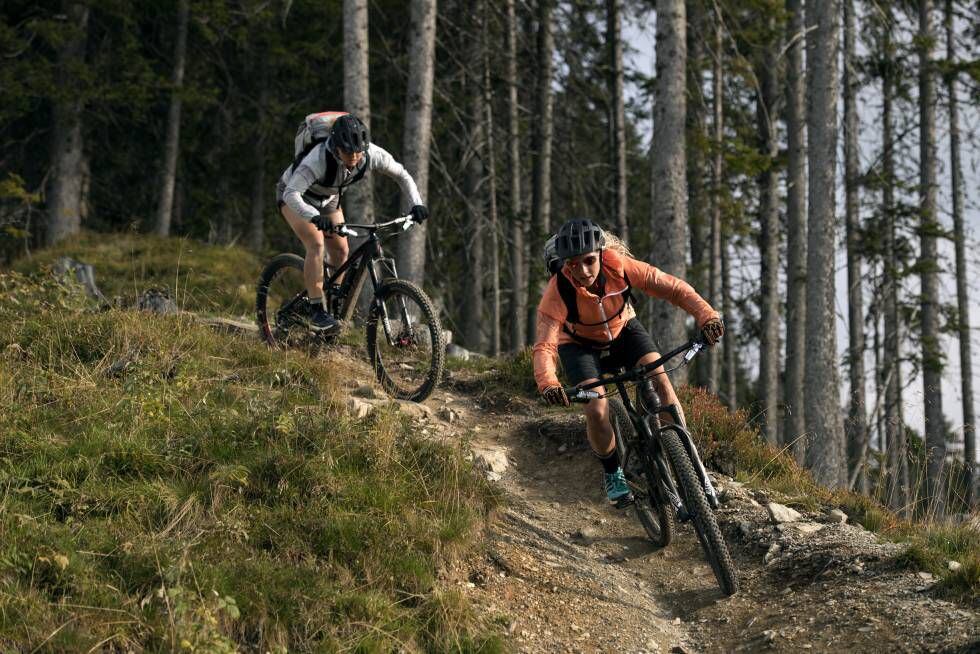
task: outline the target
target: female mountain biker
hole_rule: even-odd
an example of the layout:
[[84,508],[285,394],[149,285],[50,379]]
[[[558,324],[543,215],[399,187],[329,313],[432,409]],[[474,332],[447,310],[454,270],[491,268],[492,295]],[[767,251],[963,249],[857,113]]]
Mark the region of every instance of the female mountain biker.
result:
[[[630,301],[631,286],[680,307],[694,317],[707,342],[712,346],[722,337],[724,329],[718,313],[687,283],[631,256],[616,238],[606,234],[590,219],[573,219],[562,225],[556,236],[553,257],[564,262],[548,283],[537,311],[536,342],[533,348],[534,377],[539,391],[550,404],[569,405],[569,400],[556,375],[556,358],[560,358],[569,385],[578,385],[599,380],[601,358],[605,367],[630,367],[655,361],[659,356],[649,335],[637,319]],[[619,508],[629,505],[633,499],[620,465],[605,398],[589,401],[584,407],[589,444],[603,466],[603,485],[610,503]],[[653,380],[662,403],[679,405],[674,389],[661,366],[653,374]]]
[[376,170],[396,180],[408,202],[415,222],[423,222],[429,215],[413,178],[387,151],[370,142],[367,126],[352,114],[343,114],[336,119],[326,140],[312,148],[296,165],[292,164],[284,171],[277,184],[276,193],[277,205],[286,221],[305,246],[304,279],[308,293],[310,326],[313,330],[327,334],[335,332],[340,327],[323,302],[323,260],[325,246],[328,261],[335,269],[346,261],[349,250],[347,237],[322,231],[345,221],[339,199],[347,188],[361,179],[366,172]]

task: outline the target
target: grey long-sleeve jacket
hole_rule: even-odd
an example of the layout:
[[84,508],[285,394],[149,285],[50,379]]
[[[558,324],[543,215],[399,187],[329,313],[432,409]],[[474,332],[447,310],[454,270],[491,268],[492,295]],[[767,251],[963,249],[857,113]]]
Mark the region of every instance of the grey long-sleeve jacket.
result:
[[[324,206],[341,194],[351,178],[356,174],[357,169],[348,170],[334,154],[327,141],[313,148],[294,170],[291,164],[280,177],[280,186],[284,187],[283,200],[290,208],[305,219],[310,220],[320,215],[320,209],[310,201],[318,202]],[[405,168],[389,152],[371,142],[362,165],[368,165],[368,171],[376,170],[396,180],[410,206],[423,204],[417,185]],[[327,170],[326,157],[334,157],[337,161],[335,179],[323,184],[323,178]]]

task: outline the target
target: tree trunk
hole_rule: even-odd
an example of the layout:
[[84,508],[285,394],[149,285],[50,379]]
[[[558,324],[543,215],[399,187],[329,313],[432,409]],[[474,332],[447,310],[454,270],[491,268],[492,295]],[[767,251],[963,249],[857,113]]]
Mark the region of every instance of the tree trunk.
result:
[[469,107],[469,133],[462,165],[464,172],[464,190],[467,200],[468,224],[465,237],[466,265],[471,272],[464,291],[464,338],[467,349],[481,352],[485,350],[484,316],[485,312],[484,297],[486,196],[484,187],[485,175],[486,145],[484,127],[483,49],[481,20],[483,1],[478,8],[474,8],[470,22],[472,32],[469,56],[465,73],[467,100]]
[[527,339],[525,315],[527,315],[528,291],[526,280],[528,261],[526,254],[526,245],[527,225],[522,213],[520,137],[518,96],[517,49],[517,25],[515,7],[515,0],[507,0],[507,67],[506,71],[508,88],[508,146],[510,211],[512,264],[511,269],[511,349],[517,351],[525,345]]
[[[709,295],[708,300],[716,309],[721,303],[722,281],[722,222],[721,215],[722,193],[724,128],[723,100],[723,35],[720,20],[716,20],[714,34],[713,79],[712,101],[713,119],[711,189],[710,255],[708,289]],[[720,385],[721,357],[716,347],[707,352],[708,387],[711,392],[717,393]],[[729,330],[731,330],[734,316],[730,314],[727,305],[724,311]],[[726,341],[723,347],[725,351],[735,346]]]
[[722,398],[729,410],[734,411],[738,408],[737,379],[738,364],[737,345],[734,336],[737,332],[734,317],[734,302],[732,297],[731,286],[730,253],[727,242],[721,249],[722,303],[723,311],[727,318],[727,329],[729,333],[729,337],[723,341],[724,345],[724,364],[721,391]]
[[89,12],[89,7],[83,3],[67,0],[63,5],[63,11],[67,15],[68,33],[57,54],[57,94],[52,107],[52,134],[50,186],[47,199],[48,219],[46,234],[46,244],[52,245],[79,232],[84,203],[85,173],[85,158],[81,115],[84,103],[78,98],[76,78],[79,69],[84,66]]
[[944,509],[944,499],[942,495],[942,474],[946,452],[941,382],[943,366],[940,338],[939,316],[941,308],[939,300],[939,276],[937,235],[941,229],[938,221],[937,204],[935,106],[934,70],[931,59],[934,37],[931,24],[932,0],[920,0],[918,45],[919,59],[920,173],[920,233],[921,245],[919,265],[921,284],[920,316],[923,378],[923,396],[925,400],[925,439],[927,463],[926,480],[926,508],[941,516]]
[[901,265],[897,241],[897,226],[894,196],[895,172],[894,160],[893,103],[895,94],[894,55],[891,39],[892,19],[890,9],[886,8],[883,20],[883,44],[879,56],[883,62],[882,85],[882,212],[885,218],[884,272],[884,317],[885,401],[885,416],[887,459],[888,503],[893,509],[904,512],[908,499],[906,438],[902,408],[901,329],[898,294]]
[[[409,40],[409,75],[407,88],[406,113],[403,138],[403,159],[405,167],[415,180],[424,201],[428,199],[427,193],[433,100],[435,37],[437,6],[436,0],[411,0],[411,28]],[[399,240],[397,265],[400,276],[422,285],[425,279],[426,224],[422,223],[403,234]],[[403,206],[406,211],[411,207]]]
[[[967,510],[973,509],[976,490],[975,470],[976,464],[976,418],[973,401],[972,364],[970,324],[970,309],[967,280],[967,261],[965,252],[964,197],[960,149],[960,135],[957,90],[957,73],[950,73],[946,80],[949,111],[952,211],[955,254],[958,318],[957,328],[959,341],[961,387],[963,407],[963,432],[966,493],[964,499]],[[952,0],[945,0],[945,24],[947,44],[947,60],[952,65],[956,60]]]
[[[499,222],[497,204],[496,153],[493,124],[492,95],[489,52],[487,47],[482,47],[483,67],[483,96],[485,147],[484,164],[487,170],[487,185],[489,220],[489,238],[491,266],[491,337],[490,350],[492,356],[499,356],[501,352],[501,302],[499,244]],[[488,43],[488,23],[487,6],[484,1],[481,40],[483,44]]]
[[[688,269],[688,282],[710,302],[708,279],[711,267],[709,189],[710,180],[706,144],[710,142],[706,130],[707,100],[704,91],[705,47],[704,31],[707,24],[704,3],[700,0],[685,0],[688,20],[687,37],[687,67],[686,74],[687,94],[689,99],[686,120],[687,181],[688,187],[688,218],[691,260]],[[713,348],[692,362],[689,378],[693,385],[710,388],[710,359],[716,358],[717,350]]]
[[[248,231],[248,246],[255,252],[261,252],[265,245],[264,223],[269,204],[270,190],[267,186],[267,175],[266,160],[268,135],[265,129],[257,129],[254,141],[253,153],[254,177]],[[269,99],[268,82],[267,47],[252,46],[257,48],[255,65],[257,69],[259,83],[257,115],[260,126],[268,121],[268,105]]]
[[839,1],[827,1],[807,7],[806,24],[813,37],[807,41],[807,95],[808,159],[810,175],[807,269],[806,376],[809,381],[805,399],[806,430],[812,440],[808,445],[807,462],[817,481],[829,487],[846,485],[846,469],[843,421],[840,411],[834,283],[836,162],[838,78],[837,73]]
[[624,242],[628,242],[629,232],[627,214],[627,186],[624,85],[623,54],[621,35],[621,18],[622,0],[607,0],[607,40],[609,45],[610,67],[611,74],[610,89],[612,100],[613,151],[614,155],[615,187],[615,224],[618,235]]
[[806,246],[807,220],[805,199],[807,195],[806,178],[805,113],[805,81],[803,65],[803,53],[805,38],[802,0],[787,0],[786,8],[788,16],[787,37],[786,114],[787,136],[787,248],[786,271],[787,280],[785,372],[784,379],[784,407],[785,417],[783,443],[789,445],[797,461],[803,464],[805,456],[804,385],[804,361],[806,310]]
[[[655,199],[651,229],[653,240],[651,263],[666,272],[682,278],[686,276],[687,234],[687,195],[685,144],[686,98],[685,75],[686,65],[685,6],[683,0],[657,0],[656,77],[654,92],[654,122],[653,195]],[[654,307],[653,338],[662,353],[686,341],[684,312],[662,300],[650,300]],[[684,381],[685,369],[681,368],[676,382]]]
[[[359,118],[370,129],[371,120],[369,84],[369,62],[368,7],[367,0],[343,0],[344,96],[345,109]],[[371,176],[367,175],[359,182],[350,187],[345,196],[345,219],[349,222],[374,223],[372,183]]]
[[[551,191],[551,164],[553,129],[553,94],[552,90],[554,38],[552,20],[553,0],[539,0],[538,11],[538,76],[535,103],[535,137],[532,142],[538,144],[537,156],[534,163],[532,209],[532,221],[533,235],[530,245],[530,252],[539,252],[550,229]],[[528,343],[534,342],[537,304],[536,300],[528,305]],[[538,290],[532,297],[539,298],[543,290],[543,282],[530,284]]]
[[266,181],[266,168],[265,161],[266,141],[264,135],[258,135],[255,140],[253,152],[254,160],[254,174],[253,189],[251,201],[248,234],[248,240],[249,248],[256,252],[261,252],[264,247],[265,238],[264,233],[264,222],[269,193]]
[[759,178],[760,202],[760,229],[759,244],[761,257],[760,276],[760,354],[758,388],[762,418],[762,433],[768,444],[778,446],[779,392],[778,385],[779,375],[779,212],[778,181],[776,171],[779,149],[776,121],[777,106],[778,72],[775,62],[778,56],[775,48],[778,42],[773,43],[760,67],[760,95],[757,99],[757,124],[761,150],[767,161]]
[[177,164],[179,151],[182,93],[186,53],[186,49],[189,15],[189,0],[178,0],[178,19],[172,82],[172,90],[168,116],[167,129],[155,230],[157,235],[166,237],[170,234]]
[[[849,334],[848,354],[850,397],[847,430],[848,467],[850,479],[856,466],[862,465],[861,454],[866,448],[865,440],[869,437],[866,415],[865,371],[864,366],[865,340],[862,277],[859,235],[860,231],[858,150],[857,79],[855,72],[855,29],[854,0],[844,0],[844,70],[843,74],[844,102],[845,217],[847,262]],[[868,492],[866,473],[862,471],[857,474],[860,492]]]

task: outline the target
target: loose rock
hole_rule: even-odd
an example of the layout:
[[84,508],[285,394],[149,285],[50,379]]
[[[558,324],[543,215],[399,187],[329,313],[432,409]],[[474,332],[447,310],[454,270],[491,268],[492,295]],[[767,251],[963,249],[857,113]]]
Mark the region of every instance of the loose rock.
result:
[[770,518],[775,523],[781,523],[794,522],[799,520],[803,517],[799,512],[789,507],[771,501],[767,506]]

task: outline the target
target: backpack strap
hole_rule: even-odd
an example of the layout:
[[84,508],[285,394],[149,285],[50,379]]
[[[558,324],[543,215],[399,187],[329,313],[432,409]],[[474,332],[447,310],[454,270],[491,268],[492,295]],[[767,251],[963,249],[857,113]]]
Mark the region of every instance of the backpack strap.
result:
[[[328,148],[323,148],[324,165],[325,171],[324,176],[316,182],[322,186],[331,186],[336,178],[338,167],[338,163],[335,156],[328,152]],[[341,196],[346,188],[362,179],[370,167],[370,155],[365,153],[361,164],[349,179],[337,187]]]
[[559,271],[557,274],[557,287],[560,295],[566,307],[567,313],[566,322],[576,324],[579,322],[579,314],[577,304],[577,294],[574,287],[570,281]]

